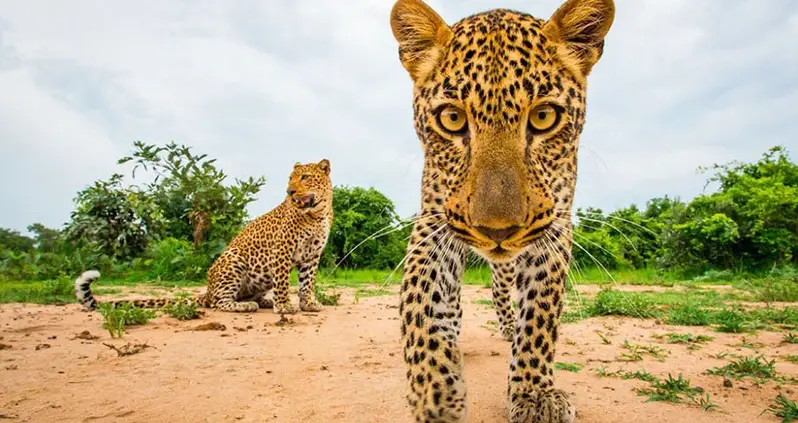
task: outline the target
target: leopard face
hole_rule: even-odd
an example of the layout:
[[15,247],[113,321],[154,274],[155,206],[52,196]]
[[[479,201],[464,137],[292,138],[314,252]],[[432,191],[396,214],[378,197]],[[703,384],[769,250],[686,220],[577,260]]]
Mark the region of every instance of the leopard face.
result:
[[313,214],[321,212],[327,207],[331,205],[333,193],[333,189],[330,177],[330,163],[328,159],[324,159],[319,162],[306,164],[296,163],[290,176],[288,186],[286,192],[292,206],[304,213],[309,213]]
[[531,244],[559,234],[558,230],[569,222],[577,170],[576,155],[585,116],[586,77],[602,53],[604,40],[615,14],[612,0],[569,0],[547,22],[515,11],[499,9],[471,16],[449,26],[421,0],[399,0],[393,8],[391,22],[402,62],[414,82],[414,107],[415,127],[425,154],[425,171],[435,175],[434,182],[423,187],[423,200],[445,216],[445,223],[453,234],[489,261],[504,262],[514,259]]

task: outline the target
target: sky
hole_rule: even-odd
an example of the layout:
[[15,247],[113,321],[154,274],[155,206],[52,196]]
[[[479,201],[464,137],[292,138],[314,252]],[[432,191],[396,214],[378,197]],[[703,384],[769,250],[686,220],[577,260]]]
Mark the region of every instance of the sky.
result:
[[[232,2],[193,0],[108,1],[104,0],[0,0],[0,208],[0,226],[22,231],[34,221],[60,228],[69,218],[76,192],[96,180],[131,169],[118,166],[115,160],[129,153],[135,140],[159,144],[175,141],[218,159],[217,164],[232,177],[266,176],[267,183],[249,210],[252,216],[263,214],[282,201],[292,164],[330,159],[334,184],[374,187],[394,200],[401,217],[417,212],[423,153],[412,125],[412,83],[400,63],[388,20],[392,0],[244,0]],[[587,122],[581,140],[575,207],[595,206],[611,210],[666,195],[689,199],[703,192],[707,175],[696,172],[699,166],[736,160],[753,161],[772,145],[783,145],[798,159],[798,6],[795,0],[620,0],[602,58],[589,77]],[[561,2],[557,0],[429,0],[429,4],[450,24],[468,15],[494,8],[510,8],[548,19]]]

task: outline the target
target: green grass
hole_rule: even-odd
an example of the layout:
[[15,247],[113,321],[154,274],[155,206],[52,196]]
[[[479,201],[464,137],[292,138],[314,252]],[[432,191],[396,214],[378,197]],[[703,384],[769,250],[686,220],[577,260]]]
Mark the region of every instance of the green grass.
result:
[[584,364],[580,363],[557,362],[555,365],[555,369],[577,373],[581,371],[584,367]]
[[782,423],[788,423],[798,419],[798,404],[794,401],[789,399],[781,392],[779,396],[771,400],[771,405],[761,414],[770,413],[777,417],[782,418]]
[[59,278],[61,279],[33,282],[0,282],[0,303],[23,303],[46,304],[65,304],[77,302],[74,291],[74,282],[66,278]]
[[618,291],[610,289],[602,289],[596,296],[595,300],[587,307],[588,313],[592,316],[609,316],[607,315],[638,317],[645,318],[654,317],[656,313],[653,302],[645,296],[637,293],[631,293]]
[[655,338],[666,339],[667,343],[672,344],[705,344],[715,339],[711,336],[701,335],[694,335],[690,333],[668,333],[663,335],[655,336]]
[[323,286],[317,285],[315,291],[315,297],[317,301],[321,304],[325,306],[337,306],[339,303],[341,295],[341,292],[327,293],[327,289]]
[[627,380],[634,379],[649,382],[653,382],[658,379],[646,370],[639,370],[634,372],[625,372],[621,375],[621,379]]
[[740,357],[735,360],[733,360],[723,367],[716,367],[711,369],[706,372],[707,374],[727,377],[736,379],[740,379],[747,377],[762,381],[778,379],[778,376],[775,367],[775,360],[768,361],[761,355],[759,356],[750,356]]
[[619,356],[620,360],[633,362],[642,361],[644,356],[647,355],[662,362],[669,355],[669,351],[654,345],[645,346],[637,344],[630,344],[626,339],[622,347],[629,352],[623,353]]
[[127,326],[142,325],[155,316],[155,312],[151,310],[133,307],[129,304],[123,304],[116,307],[108,303],[101,303],[97,309],[104,319],[103,326],[109,333],[112,338],[118,338],[122,336]]
[[666,311],[664,318],[664,322],[671,325],[690,326],[706,326],[710,324],[711,320],[709,311],[691,302],[686,302],[686,303],[676,305]]
[[162,309],[166,313],[172,317],[182,321],[200,318],[201,314],[197,303],[186,298],[184,301],[179,301],[168,305]]
[[685,379],[681,373],[676,379],[669,373],[667,379],[660,380],[658,379],[652,382],[650,387],[644,388],[640,388],[635,391],[640,395],[649,397],[646,402],[657,401],[661,401],[675,403],[680,403],[687,399],[695,401],[695,395],[701,392],[699,388],[692,387],[689,379]]
[[784,334],[782,339],[782,343],[789,344],[798,344],[798,335],[797,335],[792,332],[787,332],[789,333]]

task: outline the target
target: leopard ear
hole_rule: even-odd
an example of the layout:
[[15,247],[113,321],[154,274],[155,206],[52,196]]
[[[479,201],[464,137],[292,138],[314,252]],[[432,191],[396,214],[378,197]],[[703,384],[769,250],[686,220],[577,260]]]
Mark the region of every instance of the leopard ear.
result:
[[299,162],[295,162],[294,167],[295,169],[301,166],[301,163]]
[[330,168],[330,163],[328,159],[322,159],[318,164],[321,169],[327,174],[329,175],[331,169]]
[[575,66],[579,68],[584,76],[588,75],[603,53],[604,41],[614,20],[615,8],[613,0],[567,0],[553,15],[543,28],[544,33],[553,41],[564,44],[566,55]]
[[431,8],[421,0],[399,0],[394,4],[390,17],[390,21],[393,34],[399,45],[399,54],[401,62],[413,80],[417,81],[426,77],[440,60],[444,52],[443,48],[448,43],[452,36],[451,29],[441,17]]

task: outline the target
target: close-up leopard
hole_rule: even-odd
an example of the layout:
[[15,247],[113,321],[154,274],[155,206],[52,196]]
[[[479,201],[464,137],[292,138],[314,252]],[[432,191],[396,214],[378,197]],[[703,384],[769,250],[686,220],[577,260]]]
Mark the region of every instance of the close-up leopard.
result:
[[[273,308],[276,314],[290,314],[297,312],[289,297],[289,277],[292,269],[297,268],[299,283],[299,310],[310,312],[320,311],[323,307],[315,298],[315,284],[320,258],[327,242],[333,219],[333,189],[330,177],[330,163],[326,158],[317,163],[302,164],[296,163],[291,173],[285,198],[280,205],[248,224],[229,244],[226,249],[215,261],[208,271],[207,292],[187,301],[195,301],[202,306],[230,312],[254,312],[261,308]],[[75,289],[78,300],[90,310],[95,310],[98,304],[91,291],[90,284],[100,277],[99,272],[91,270],[83,273],[75,282]],[[187,300],[168,298],[149,298],[151,299],[113,301],[115,305],[128,303],[136,307],[151,308],[163,307],[173,302]],[[266,297],[273,289],[273,298]]]
[[[461,281],[469,249],[489,262],[494,272],[494,298],[503,303],[499,311],[502,334],[513,341],[507,388],[509,422],[561,423],[574,421],[577,412],[568,393],[554,386],[554,359],[571,251],[571,212],[577,174],[578,141],[585,121],[587,78],[603,52],[605,38],[613,22],[615,10],[613,0],[568,0],[546,21],[520,12],[499,9],[472,15],[450,26],[422,0],[397,0],[391,12],[390,21],[402,64],[412,78],[414,123],[424,154],[420,212],[411,236],[401,290],[401,329],[408,386],[407,399],[416,422],[462,422],[467,420],[467,387],[463,375],[463,356],[458,346],[463,310],[460,303]],[[510,293],[515,290],[518,309],[513,317],[510,305]]]

